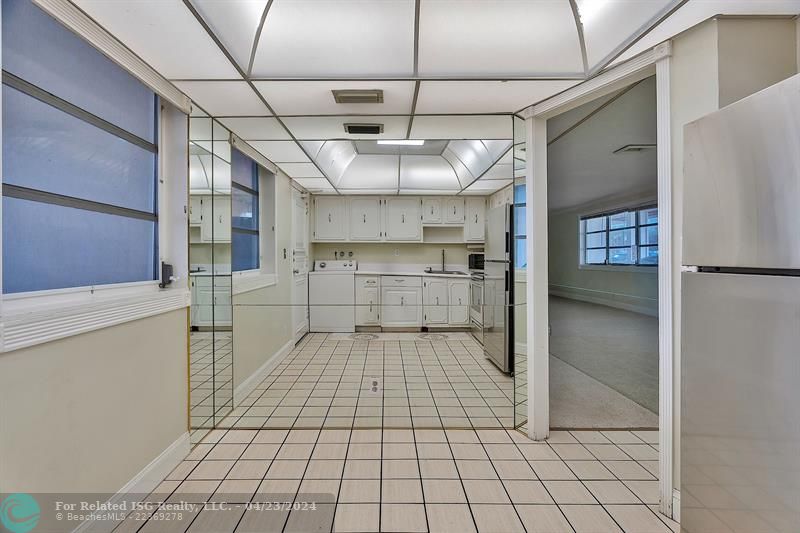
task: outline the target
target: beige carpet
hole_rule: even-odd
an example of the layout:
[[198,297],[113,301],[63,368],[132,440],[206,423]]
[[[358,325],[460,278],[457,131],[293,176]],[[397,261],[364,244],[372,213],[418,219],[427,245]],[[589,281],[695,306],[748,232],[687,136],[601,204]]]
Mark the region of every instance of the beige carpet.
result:
[[587,428],[619,429],[640,428],[658,429],[658,416],[607,386],[557,358],[550,356],[550,428],[582,429]]

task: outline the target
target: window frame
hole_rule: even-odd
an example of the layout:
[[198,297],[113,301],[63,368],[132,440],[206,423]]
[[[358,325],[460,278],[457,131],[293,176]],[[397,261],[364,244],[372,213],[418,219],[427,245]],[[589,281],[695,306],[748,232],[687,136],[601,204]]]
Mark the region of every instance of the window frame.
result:
[[515,263],[512,268],[516,271],[524,271],[527,267],[527,262],[523,265],[519,266],[516,264],[519,257],[516,253],[517,241],[525,241],[525,247],[527,250],[527,233],[517,234],[516,232],[517,216],[517,208],[526,208],[526,217],[528,216],[527,209],[527,205],[526,201],[516,202],[516,193],[517,187],[521,187],[525,192],[527,185],[524,181],[521,183],[511,183],[511,204],[514,210],[514,226],[512,229],[514,249],[515,255],[514,254]]
[[237,232],[242,234],[255,235],[258,243],[258,252],[256,258],[257,265],[253,268],[239,270],[235,270],[233,266],[233,251],[231,248],[231,270],[232,274],[244,274],[250,272],[260,273],[261,269],[263,257],[263,245],[261,233],[262,227],[262,188],[261,169],[260,165],[246,154],[240,151],[235,147],[231,145],[230,149],[235,150],[248,159],[251,163],[253,172],[255,173],[257,189],[253,189],[238,182],[231,178],[231,190],[230,201],[233,202],[233,189],[251,196],[255,198],[255,203],[258,210],[256,214],[256,229],[242,228],[235,227],[233,223],[233,216],[231,213],[231,247],[233,247],[233,234]]
[[[640,263],[640,248],[654,247],[658,248],[658,244],[641,244],[641,228],[658,227],[658,220],[654,223],[641,224],[640,219],[640,212],[652,209],[658,209],[658,205],[654,203],[649,203],[638,206],[621,208],[587,215],[579,215],[578,220],[579,244],[578,256],[579,262],[579,269],[617,271],[657,271],[659,263]],[[610,246],[610,235],[612,231],[634,230],[634,243],[627,246]],[[615,249],[635,249],[635,261],[631,263],[610,263],[610,252]],[[610,218],[621,213],[633,213],[634,225],[611,229]],[[601,263],[588,263],[588,254],[589,250],[605,250],[605,261]],[[587,247],[587,236],[605,234],[605,246]],[[586,224],[588,220],[603,218],[605,222],[603,230],[586,231]]]

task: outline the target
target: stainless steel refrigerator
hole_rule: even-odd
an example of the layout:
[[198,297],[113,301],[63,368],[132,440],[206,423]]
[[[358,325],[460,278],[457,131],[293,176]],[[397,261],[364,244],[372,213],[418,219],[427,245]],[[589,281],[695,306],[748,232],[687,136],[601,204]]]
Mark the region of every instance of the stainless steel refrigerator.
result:
[[509,373],[513,372],[514,316],[513,268],[514,262],[513,229],[513,206],[505,205],[487,210],[486,220],[484,254],[484,305],[483,332],[484,354],[491,361],[503,372]]
[[687,532],[724,531],[800,532],[800,76],[795,76],[685,126],[685,140],[681,349],[681,526]]

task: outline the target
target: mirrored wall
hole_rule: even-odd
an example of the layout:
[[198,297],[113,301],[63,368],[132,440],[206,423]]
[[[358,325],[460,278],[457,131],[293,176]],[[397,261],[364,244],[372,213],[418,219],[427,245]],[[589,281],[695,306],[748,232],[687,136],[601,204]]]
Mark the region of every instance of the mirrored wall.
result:
[[189,215],[189,246],[190,282],[192,301],[190,313],[190,420],[192,443],[197,442],[233,409],[233,323],[231,267],[231,154],[228,130],[212,118],[196,112],[190,118],[189,156],[190,160]]
[[527,215],[525,178],[526,172],[526,135],[524,119],[514,116],[513,162],[514,178],[512,201],[514,208],[514,250],[515,254],[514,275],[515,298],[514,302],[515,338],[514,379],[514,427],[524,428],[528,418],[528,402],[527,394],[528,386],[527,357],[526,352],[527,342],[527,332],[526,328],[527,314],[526,289],[527,247],[530,246],[526,232]]

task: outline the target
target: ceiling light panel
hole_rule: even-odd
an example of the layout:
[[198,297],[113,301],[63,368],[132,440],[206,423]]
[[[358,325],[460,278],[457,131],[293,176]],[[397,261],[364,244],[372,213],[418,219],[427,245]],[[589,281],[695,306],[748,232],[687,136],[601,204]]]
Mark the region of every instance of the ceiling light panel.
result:
[[283,163],[306,163],[311,161],[294,141],[256,141],[254,140],[247,143],[257,150],[268,159],[274,163],[278,164]]
[[[327,116],[323,117],[286,117],[282,119],[297,139],[308,140],[349,139],[402,139],[406,137],[409,117],[405,116]],[[384,125],[384,133],[376,135],[367,134],[361,135],[346,134],[344,128],[344,123],[376,123]]]
[[242,81],[179,81],[174,84],[212,116],[260,116],[271,115],[268,110],[246,82]]
[[253,66],[253,77],[268,77],[405,76],[413,74],[414,32],[415,0],[274,0],[267,17]]
[[355,149],[351,141],[341,140],[324,142],[315,156],[314,160],[319,169],[336,185],[340,182],[343,175],[347,168],[357,156]]
[[319,170],[313,163],[280,163],[278,166],[289,176],[293,178],[310,177],[312,178],[319,177],[325,178]]
[[587,57],[590,68],[595,67],[621,44],[660,13],[664,9],[674,2],[673,0],[650,0],[646,1],[636,0],[577,0],[578,10],[582,20],[587,51]]
[[570,3],[564,0],[511,1],[499,2],[495,0],[421,0],[419,44],[419,69],[421,75],[442,76],[524,76],[583,73],[582,57]]
[[476,176],[473,176],[467,167],[465,166],[454,152],[450,150],[446,150],[442,153],[442,157],[448,161],[456,175],[460,185],[462,188],[466,186],[474,180]]
[[400,189],[413,190],[448,190],[456,192],[462,188],[452,168],[445,159],[439,156],[409,156],[401,158],[400,165]]
[[511,164],[496,164],[489,169],[479,180],[488,180],[509,179],[513,178],[513,169]]
[[244,140],[288,140],[292,138],[287,131],[275,118],[261,117],[228,117],[219,119],[219,120],[234,133]]
[[539,80],[535,81],[421,81],[416,111],[423,114],[446,113],[450,114],[471,113],[512,113],[545,99],[579,83],[579,80]]
[[205,79],[228,78],[239,78],[238,73],[181,0],[116,0],[112,2],[107,0],[73,0],[76,4],[106,29],[167,78],[176,79],[200,78]]
[[[348,81],[332,81],[254,81],[255,85],[278,115],[328,115],[384,113],[389,114],[407,114],[411,111],[415,82],[407,81],[382,81],[378,82]],[[331,90],[358,90],[382,89],[384,102],[379,104],[338,104],[334,100]]]
[[469,195],[489,195],[510,185],[514,180],[487,180],[479,179],[462,192],[462,194]]
[[800,0],[771,0],[749,1],[714,0],[703,0],[702,2],[690,1],[685,4],[630,48],[613,62],[617,63],[629,59],[637,55],[715,15],[783,15],[796,16],[800,10]]
[[265,8],[268,0],[239,0],[231,2],[221,2],[217,0],[192,0],[193,5],[243,70],[247,71],[254,39]]
[[398,155],[359,155],[348,165],[337,186],[343,190],[349,189],[373,190],[378,189],[383,190],[392,189],[396,191],[398,184]]
[[[437,116],[428,115],[424,116],[414,116],[410,138],[435,139],[512,139],[512,120],[510,115],[463,115]],[[399,138],[405,138],[405,131],[403,136]]]

